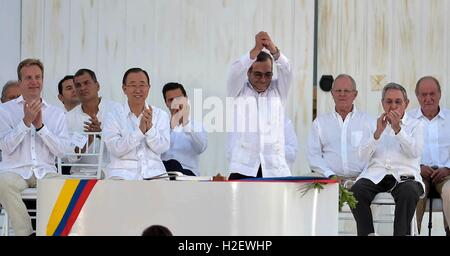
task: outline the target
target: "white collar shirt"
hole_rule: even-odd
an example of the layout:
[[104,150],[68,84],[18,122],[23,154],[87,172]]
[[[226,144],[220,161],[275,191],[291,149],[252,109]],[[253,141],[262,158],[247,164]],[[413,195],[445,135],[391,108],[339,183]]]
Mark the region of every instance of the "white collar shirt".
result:
[[[288,60],[283,54],[273,63],[277,70],[277,78],[272,80],[270,85],[264,92],[258,93],[249,83],[247,74],[248,70],[255,61],[250,58],[250,54],[246,54],[232,64],[227,83],[227,95],[235,100],[235,104],[242,100],[243,105],[250,101],[255,110],[242,113],[234,113],[234,124],[233,131],[227,130],[228,134],[227,145],[227,154],[229,162],[229,172],[238,173],[248,176],[256,176],[259,166],[261,166],[263,177],[275,177],[290,176],[291,172],[285,158],[284,115],[284,107],[286,102],[292,76],[292,71]],[[241,130],[235,127],[241,122],[246,122],[246,128]],[[251,122],[256,123],[256,129],[252,130]],[[270,134],[264,133],[263,129],[266,129],[271,130]],[[231,128],[227,124],[227,129]],[[229,107],[226,111],[230,111]]]
[[295,130],[291,120],[287,118],[285,118],[284,137],[285,135],[285,152],[286,162],[291,170],[295,162],[298,150],[298,138],[297,138]]
[[357,177],[363,170],[367,164],[367,160],[359,158],[358,149],[363,138],[370,137],[375,128],[375,121],[368,113],[356,111],[355,106],[353,110],[346,116],[345,120],[335,111],[319,115],[313,122],[311,130],[308,139],[307,156],[311,170],[321,174],[326,177],[334,175],[345,177]]
[[428,166],[432,166],[445,167],[450,168],[450,132],[449,134],[450,126],[450,110],[445,108],[440,108],[439,114],[431,120],[424,116],[420,108],[416,108],[416,109],[409,111],[408,114],[411,118],[417,119],[422,121],[424,125],[424,145],[421,163]]
[[401,131],[396,135],[390,125],[388,125],[378,140],[371,136],[362,144],[359,150],[360,157],[368,160],[368,167],[359,175],[358,179],[364,178],[368,179],[377,184],[387,175],[393,175],[397,181],[401,181],[399,176],[414,176],[415,180],[421,183],[425,192],[425,188],[420,173],[420,161],[422,154],[424,141],[423,140],[423,124],[421,120],[414,119],[405,114],[401,122]]
[[175,159],[182,165],[183,169],[187,169],[191,171],[198,176],[200,176],[199,163],[199,158],[200,154],[206,150],[207,146],[207,135],[202,126],[196,122],[190,119],[189,123],[184,126],[178,126],[170,130],[170,149],[166,152],[161,155],[161,159],[164,161]]
[[[96,168],[88,167],[80,167],[75,164],[84,164],[94,165],[99,164],[103,167],[110,161],[110,157],[108,151],[104,150],[103,152],[102,163],[98,163],[98,158],[92,156],[79,158],[75,156],[68,157],[68,161],[76,165],[72,166],[71,171],[72,174],[87,174],[94,175],[97,170]],[[84,132],[85,122],[89,122],[90,116],[83,111],[81,103],[74,108],[70,111],[66,113],[69,133],[71,135]],[[104,124],[104,119],[108,112],[122,105],[113,101],[106,100],[102,98],[98,106],[99,110],[96,116],[100,123],[103,130]],[[98,152],[100,148],[101,144],[99,143],[100,139],[96,137],[95,147],[90,147],[87,153]],[[72,142],[72,149],[69,150],[73,152],[74,144]]]
[[130,110],[128,103],[125,103],[108,113],[104,125],[103,134],[107,148],[110,153],[111,160],[106,169],[106,178],[117,177],[127,180],[140,180],[154,177],[165,173],[166,171],[161,159],[161,154],[169,150],[170,144],[170,124],[168,114],[159,108],[152,106],[153,111],[152,118],[153,127],[144,134],[139,128],[139,124],[142,117],[142,113],[138,118]]
[[0,148],[2,151],[3,159],[0,163],[0,172],[12,172],[22,176],[25,179],[29,179],[34,174],[37,179],[43,178],[48,173],[56,173],[55,161],[57,156],[63,156],[68,142],[68,134],[66,124],[64,111],[56,106],[51,105],[43,100],[41,105],[43,123],[44,125],[38,132],[32,124],[29,128],[23,123],[24,114],[23,110],[25,101],[22,96],[16,99],[0,105]]

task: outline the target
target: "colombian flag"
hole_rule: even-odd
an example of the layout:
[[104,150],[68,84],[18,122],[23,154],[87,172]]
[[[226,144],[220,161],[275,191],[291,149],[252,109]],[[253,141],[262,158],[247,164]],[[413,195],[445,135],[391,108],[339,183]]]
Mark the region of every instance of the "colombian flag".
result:
[[48,222],[46,236],[67,236],[70,232],[80,212],[90,193],[98,180],[71,180],[66,180],[56,202]]

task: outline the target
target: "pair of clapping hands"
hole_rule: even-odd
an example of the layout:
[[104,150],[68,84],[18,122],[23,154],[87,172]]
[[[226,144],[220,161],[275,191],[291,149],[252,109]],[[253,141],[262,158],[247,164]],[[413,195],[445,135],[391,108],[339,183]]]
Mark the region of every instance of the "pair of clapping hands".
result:
[[377,120],[377,128],[374,134],[374,139],[379,139],[381,135],[387,126],[389,124],[392,128],[394,130],[395,134],[399,133],[401,129],[400,123],[402,118],[402,115],[396,110],[390,110],[388,111],[383,113]]
[[25,101],[23,110],[24,112],[24,116],[23,121],[26,126],[30,127],[32,123],[33,125],[36,129],[38,129],[42,128],[43,124],[42,122],[41,99],[34,99],[36,100],[29,101]]

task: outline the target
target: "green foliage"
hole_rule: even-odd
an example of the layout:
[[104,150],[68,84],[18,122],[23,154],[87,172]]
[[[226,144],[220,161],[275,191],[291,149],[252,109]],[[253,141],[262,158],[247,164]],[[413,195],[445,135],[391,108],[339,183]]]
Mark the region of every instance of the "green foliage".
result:
[[353,192],[351,192],[346,188],[343,185],[339,184],[339,210],[340,212],[345,202],[352,209],[356,207],[357,200],[356,199],[353,194]]
[[[341,184],[339,184],[339,210],[340,212],[342,208],[345,203],[347,203],[351,209],[355,208],[356,206],[357,201],[353,194],[353,192],[351,192]],[[319,182],[314,182],[302,187],[298,190],[302,192],[302,197],[307,194],[310,190],[317,189],[319,190],[319,192],[324,188],[324,184]]]
[[302,195],[302,197],[309,191],[312,189],[318,189],[320,193],[320,190],[324,188],[323,184],[318,182],[314,182],[312,183],[307,184],[309,185],[304,186],[299,189],[301,191]]

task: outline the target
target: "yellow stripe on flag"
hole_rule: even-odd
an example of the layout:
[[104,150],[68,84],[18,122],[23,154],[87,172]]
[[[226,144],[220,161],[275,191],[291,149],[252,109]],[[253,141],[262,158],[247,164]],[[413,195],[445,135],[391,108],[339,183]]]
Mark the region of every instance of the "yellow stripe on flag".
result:
[[56,230],[64,215],[67,209],[77,187],[81,180],[70,179],[65,181],[58,198],[54,206],[48,222],[46,236],[52,236]]

